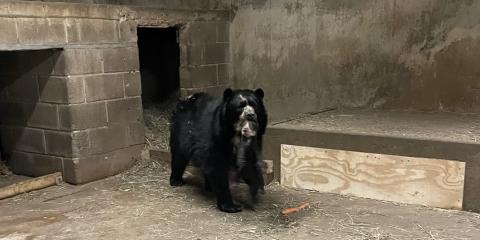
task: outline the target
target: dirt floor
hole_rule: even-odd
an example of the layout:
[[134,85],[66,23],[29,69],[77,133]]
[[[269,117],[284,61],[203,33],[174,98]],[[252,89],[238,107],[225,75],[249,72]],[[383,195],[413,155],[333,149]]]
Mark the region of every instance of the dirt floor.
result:
[[[172,188],[167,184],[168,170],[157,161],[143,160],[130,170],[122,174],[103,180],[80,186],[65,184],[21,195],[0,201],[0,239],[251,239],[431,239],[480,239],[480,215],[474,213],[433,209],[419,206],[402,205],[372,200],[283,188],[277,184],[269,185],[259,204],[252,208],[246,196],[245,186],[239,185],[233,187],[236,199],[245,205],[244,211],[237,214],[228,214],[220,212],[215,208],[213,196],[202,191],[202,181],[194,176],[187,176],[188,185],[178,188]],[[283,208],[295,206],[306,201],[310,202],[310,207],[302,212],[285,217],[280,213]]]

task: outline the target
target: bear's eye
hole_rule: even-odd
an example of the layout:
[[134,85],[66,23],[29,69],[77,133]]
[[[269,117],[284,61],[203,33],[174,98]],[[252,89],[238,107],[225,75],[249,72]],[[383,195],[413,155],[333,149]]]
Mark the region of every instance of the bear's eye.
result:
[[247,104],[247,102],[243,101],[241,102],[240,103],[238,107],[239,108],[244,108]]

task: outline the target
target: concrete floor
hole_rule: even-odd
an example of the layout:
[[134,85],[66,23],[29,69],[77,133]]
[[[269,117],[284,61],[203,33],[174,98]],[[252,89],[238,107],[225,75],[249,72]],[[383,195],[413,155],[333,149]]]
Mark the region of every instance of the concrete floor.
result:
[[[0,201],[0,239],[383,239],[480,239],[480,214],[465,212],[440,210],[417,206],[393,204],[393,203],[299,190],[287,189],[275,184],[268,186],[266,194],[254,209],[248,207],[244,186],[235,186],[234,191],[237,199],[246,205],[246,209],[238,214],[225,214],[215,209],[213,196],[203,193],[200,180],[193,176],[188,177],[189,184],[180,188],[172,188],[167,184],[168,170],[157,161],[144,160],[125,173],[103,180],[80,186],[74,186],[65,184]],[[295,206],[306,201],[310,202],[311,207],[297,214],[282,216],[279,212],[285,207]]]

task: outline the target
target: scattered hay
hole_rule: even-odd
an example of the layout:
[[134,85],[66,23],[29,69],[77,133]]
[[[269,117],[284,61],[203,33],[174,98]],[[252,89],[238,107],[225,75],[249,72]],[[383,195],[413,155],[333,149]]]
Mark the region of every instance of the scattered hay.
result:
[[8,176],[12,175],[12,173],[8,168],[6,165],[6,163],[0,159],[0,176]]
[[[398,206],[373,200],[353,199],[344,196],[284,188],[277,183],[269,184],[266,188],[267,192],[254,207],[245,207],[244,212],[237,214],[225,214],[216,209],[214,196],[203,192],[201,179],[186,178],[188,184],[180,188],[171,188],[168,183],[169,172],[167,164],[146,158],[142,158],[130,169],[122,173],[103,180],[79,186],[57,186],[20,197],[9,199],[1,210],[14,208],[7,216],[22,214],[29,219],[33,215],[43,220],[47,213],[65,217],[58,218],[59,222],[43,226],[40,232],[48,235],[50,230],[59,239],[231,239],[338,239],[373,240],[418,239],[430,240],[441,239],[471,239],[480,224],[479,219],[474,214],[458,212],[441,212],[425,208],[418,208],[418,211],[411,211],[412,206]],[[238,202],[242,203],[249,197],[245,184],[232,185],[232,192]],[[310,202],[309,207],[297,212],[285,216],[280,212],[286,207],[296,206],[304,202]],[[428,219],[442,217],[444,225],[439,226]],[[451,222],[459,223],[454,227],[448,227]],[[45,204],[37,210],[40,202]],[[396,216],[404,213],[404,218]],[[50,236],[45,239],[55,239]]]
[[168,150],[169,148],[168,144],[169,140],[169,124],[170,118],[177,101],[177,97],[172,97],[160,103],[151,103],[148,107],[144,109],[144,113],[145,131],[146,142],[149,149],[158,150]]

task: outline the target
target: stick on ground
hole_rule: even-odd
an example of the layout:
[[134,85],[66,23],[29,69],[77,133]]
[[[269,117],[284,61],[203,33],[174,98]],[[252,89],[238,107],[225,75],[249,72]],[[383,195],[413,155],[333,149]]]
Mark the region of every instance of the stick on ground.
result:
[[23,181],[1,188],[0,189],[0,200],[14,196],[31,191],[40,189],[59,184],[62,180],[62,173],[60,172],[50,174],[31,179]]

